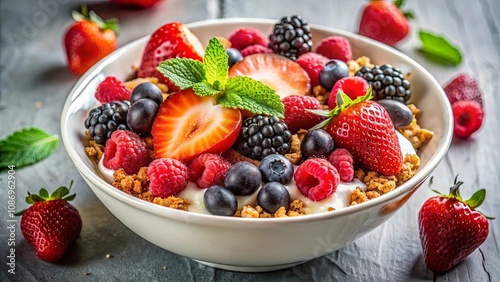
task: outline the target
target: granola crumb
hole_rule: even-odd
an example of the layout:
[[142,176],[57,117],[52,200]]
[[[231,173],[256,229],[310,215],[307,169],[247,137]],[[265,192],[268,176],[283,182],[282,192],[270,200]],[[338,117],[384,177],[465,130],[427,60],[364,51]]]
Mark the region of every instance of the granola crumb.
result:
[[365,56],[361,56],[363,57],[360,57],[355,60],[349,60],[347,63],[349,71],[349,75],[352,76],[359,70],[364,66],[366,66],[372,68],[373,68],[374,65],[370,62],[370,58]]
[[348,206],[352,206],[365,202],[369,200],[365,192],[362,188],[358,186],[350,195],[348,201]]
[[327,211],[328,210],[329,211],[333,211],[336,209],[333,207],[328,207]]
[[320,103],[320,107],[327,110],[328,108],[328,101],[330,94],[330,92],[326,90],[323,86],[319,85],[316,86],[312,88],[312,96],[314,96]]
[[413,146],[416,150],[429,141],[433,136],[433,132],[429,130],[421,128],[417,121],[417,116],[421,111],[413,104],[408,105],[413,114],[413,119],[411,123],[407,126],[402,128],[398,128],[398,131],[411,142]]
[[168,90],[168,86],[160,82],[158,78],[156,77],[148,77],[144,78],[137,78],[129,80],[125,82],[124,83],[127,88],[131,90],[132,90],[138,85],[145,82],[149,82],[154,84],[158,86],[164,94],[169,93]]
[[255,218],[274,218],[289,217],[305,215],[305,214],[302,210],[305,204],[299,199],[295,199],[291,204],[288,212],[284,207],[280,207],[274,214],[268,213],[263,210],[261,206],[257,205],[253,207],[249,205],[244,206],[242,209],[237,211],[234,216],[238,217]]
[[92,139],[90,139],[90,136],[88,130],[86,130],[85,133],[89,141],[88,142],[88,146],[85,147],[84,150],[85,153],[88,157],[97,159],[95,161],[99,161],[104,153],[104,146],[97,143]]
[[252,207],[247,205],[246,207],[245,205],[241,211],[241,217],[244,218],[259,218],[259,213],[256,209]]
[[[305,134],[299,133],[292,135],[292,137],[290,149],[289,153],[285,154],[285,158],[286,156],[292,163],[293,164],[298,164],[300,161],[302,157],[300,149],[300,144],[302,139]],[[302,128],[299,132],[300,132],[304,131],[303,130]]]
[[156,204],[157,204],[171,208],[187,211],[188,211],[189,206],[190,202],[186,199],[179,198],[174,196],[170,196],[166,198],[156,197],[155,196],[152,202]]

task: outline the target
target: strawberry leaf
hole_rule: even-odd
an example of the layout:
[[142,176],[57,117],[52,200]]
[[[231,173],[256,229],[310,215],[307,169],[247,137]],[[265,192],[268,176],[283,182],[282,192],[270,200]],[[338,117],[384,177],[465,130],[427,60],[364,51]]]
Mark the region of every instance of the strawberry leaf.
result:
[[165,76],[169,78],[172,82],[182,90],[186,89],[191,88],[197,83],[203,82],[205,79],[205,72],[204,68],[203,63],[196,60],[185,58],[172,58],[161,63],[156,69]]
[[45,188],[41,188],[39,192],[39,196],[44,199],[48,199],[50,196],[48,192]]
[[212,38],[209,42],[206,48],[205,53],[203,60],[203,67],[205,71],[205,78],[208,83],[213,85],[215,89],[219,90],[223,90],[227,81],[228,77],[228,56],[223,46],[217,38]]
[[0,160],[0,171],[5,170],[10,166],[21,167],[33,164],[46,158],[54,152],[59,143],[59,135],[52,135],[38,128],[27,128],[15,132],[4,139],[0,140],[0,155],[2,156]]
[[477,191],[476,191],[470,199],[465,201],[466,204],[475,209],[476,208],[480,206],[483,202],[486,196],[486,191],[485,189],[481,189]]
[[420,49],[423,55],[430,59],[443,64],[453,65],[457,65],[461,63],[462,59],[462,55],[459,49],[449,42],[448,40],[441,36],[433,34],[427,31],[419,30],[419,37],[421,41],[422,45]]

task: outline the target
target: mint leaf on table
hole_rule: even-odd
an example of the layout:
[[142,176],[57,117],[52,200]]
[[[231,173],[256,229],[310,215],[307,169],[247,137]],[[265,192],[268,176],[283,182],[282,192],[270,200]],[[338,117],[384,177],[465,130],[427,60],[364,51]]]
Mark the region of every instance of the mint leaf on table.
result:
[[462,60],[462,55],[459,49],[442,36],[436,35],[424,30],[419,30],[419,37],[423,46],[419,50],[427,57],[435,61],[443,64],[456,65],[460,64]]
[[6,170],[10,166],[21,167],[33,164],[46,158],[51,154],[52,154],[59,144],[59,135],[52,135],[38,128],[27,128],[15,132],[0,141],[0,153],[1,157],[0,162],[0,171]]
[[211,96],[218,95],[217,102],[224,107],[248,110],[255,114],[259,114],[274,115],[283,118],[284,107],[279,96],[276,91],[263,83],[248,77],[240,76],[229,78],[228,56],[224,47],[217,38],[212,38],[209,42],[206,48],[203,62],[187,59],[172,58],[161,63],[158,67],[158,71],[168,78],[182,90],[192,88],[195,94],[199,96]]

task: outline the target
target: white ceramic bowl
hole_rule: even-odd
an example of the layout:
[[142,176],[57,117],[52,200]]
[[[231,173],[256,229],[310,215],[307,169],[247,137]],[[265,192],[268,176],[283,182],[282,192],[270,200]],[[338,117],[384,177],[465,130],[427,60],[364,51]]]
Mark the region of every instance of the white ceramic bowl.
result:
[[[187,212],[168,208],[141,200],[112,187],[101,178],[95,164],[84,153],[85,138],[83,122],[91,108],[95,106],[94,92],[98,84],[109,74],[125,79],[131,72],[131,65],[139,63],[148,37],[141,38],[119,49],[101,61],[84,75],[75,85],[67,99],[62,113],[61,128],[64,145],[77,168],[94,193],[111,212],[130,229],[148,241],[174,253],[194,259],[210,266],[239,271],[268,271],[289,267],[332,252],[361,237],[380,225],[392,216],[408,199],[432,172],[447,152],[452,138],[452,112],[446,97],[440,85],[425,69],[410,58],[394,49],[357,35],[325,27],[311,25],[315,45],[322,38],[335,34],[344,36],[351,42],[354,56],[367,55],[375,64],[388,63],[398,67],[404,72],[411,72],[412,99],[423,112],[419,123],[425,128],[432,130],[435,134],[431,141],[419,150],[422,166],[413,178],[395,190],[380,197],[355,206],[332,212],[289,218],[255,219],[216,216]],[[207,44],[209,39],[215,36],[228,36],[237,28],[243,26],[256,28],[269,35],[275,20],[252,19],[226,19],[199,22],[186,25],[197,35],[203,44]]]

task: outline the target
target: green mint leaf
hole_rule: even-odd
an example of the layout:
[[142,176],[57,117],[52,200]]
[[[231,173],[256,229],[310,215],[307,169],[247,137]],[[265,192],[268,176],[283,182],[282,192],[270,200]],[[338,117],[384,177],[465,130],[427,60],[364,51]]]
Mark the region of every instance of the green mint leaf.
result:
[[200,82],[195,84],[194,84],[192,88],[196,95],[197,94],[199,96],[210,96],[215,95],[220,93],[220,91],[216,89],[211,85],[206,82]]
[[213,85],[215,89],[219,90],[223,90],[228,78],[228,56],[226,52],[224,47],[217,38],[211,38],[206,48],[205,53],[203,60],[203,65],[205,73],[205,78],[208,83]]
[[59,135],[52,135],[38,128],[27,128],[15,132],[4,139],[0,140],[0,155],[2,156],[0,160],[0,171],[6,170],[8,166],[13,165],[17,167],[21,167],[33,164],[46,158],[51,154],[52,154],[59,144]]
[[283,113],[284,107],[279,95],[271,88],[264,84],[251,78],[242,76],[239,76],[228,79],[225,89],[224,94],[217,99],[218,104],[230,108],[235,108],[248,110],[255,114],[259,114],[274,115],[280,118],[284,117]]
[[461,64],[462,59],[462,55],[459,49],[442,36],[436,35],[424,30],[419,30],[419,37],[421,41],[422,45],[420,51],[428,58],[442,64],[455,65]]
[[157,68],[158,71],[168,78],[177,86],[182,90],[192,88],[194,84],[205,81],[205,72],[204,67],[202,62],[196,60],[184,58],[172,58],[161,63]]

